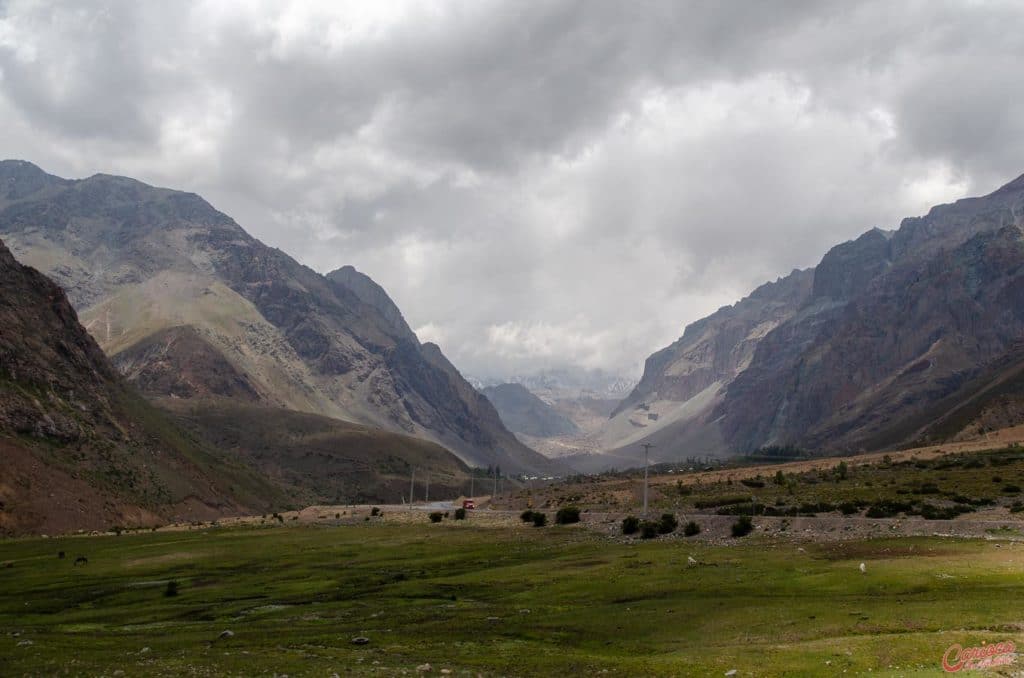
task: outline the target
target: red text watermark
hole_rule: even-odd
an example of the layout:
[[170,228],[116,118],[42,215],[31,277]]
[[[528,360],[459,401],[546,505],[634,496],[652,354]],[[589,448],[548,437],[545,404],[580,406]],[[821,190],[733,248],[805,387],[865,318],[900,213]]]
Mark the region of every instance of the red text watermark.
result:
[[1010,665],[1016,661],[1016,646],[1011,640],[998,643],[988,644],[972,647],[963,647],[959,644],[953,644],[945,652],[942,658],[943,669],[947,672],[954,672],[984,669]]

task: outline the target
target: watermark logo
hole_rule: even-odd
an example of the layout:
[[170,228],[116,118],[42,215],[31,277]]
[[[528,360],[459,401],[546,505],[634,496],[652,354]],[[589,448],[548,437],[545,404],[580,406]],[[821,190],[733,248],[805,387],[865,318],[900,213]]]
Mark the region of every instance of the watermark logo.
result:
[[1011,640],[987,645],[984,641],[981,646],[969,647],[963,647],[959,644],[953,644],[943,653],[942,664],[944,671],[949,672],[967,671],[985,669],[1010,665],[1016,661],[1016,646]]

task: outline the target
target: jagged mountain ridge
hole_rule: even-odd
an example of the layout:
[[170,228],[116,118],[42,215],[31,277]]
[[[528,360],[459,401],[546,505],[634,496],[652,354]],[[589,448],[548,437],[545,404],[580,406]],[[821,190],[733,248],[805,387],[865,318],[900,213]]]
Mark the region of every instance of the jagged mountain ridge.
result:
[[[164,383],[151,369],[138,345],[171,328],[188,327],[207,355],[220,354],[223,371],[231,368],[264,405],[315,413],[435,440],[474,465],[500,464],[505,470],[557,470],[557,466],[523,445],[505,428],[489,403],[473,391],[435,346],[421,345],[382,288],[349,267],[323,276],[248,235],[240,226],[196,195],[148,186],[132,179],[103,175],[73,181],[54,177],[25,161],[4,161],[0,163],[0,232],[17,255],[55,278],[67,291],[86,325],[106,351],[135,378],[151,386]],[[174,352],[159,352],[165,373]],[[172,395],[172,388],[151,395]]]
[[[935,207],[925,216],[906,219],[891,233],[874,229],[829,251],[816,268],[795,273],[688,327],[680,341],[650,357],[638,388],[623,403],[616,416],[637,419],[650,409],[670,412],[668,424],[615,440],[618,453],[634,456],[635,444],[645,440],[657,444],[660,458],[730,454],[775,444],[790,444],[821,452],[846,452],[896,445],[918,438],[943,416],[942,407],[953,407],[969,382],[975,390],[983,388],[977,382],[1005,357],[1024,330],[1024,240],[1020,228],[1024,211],[1023,176],[988,195]],[[745,330],[745,359],[722,362],[718,357],[732,354]],[[758,333],[755,320],[775,313],[768,328]],[[782,284],[790,285],[792,294],[776,296]]]

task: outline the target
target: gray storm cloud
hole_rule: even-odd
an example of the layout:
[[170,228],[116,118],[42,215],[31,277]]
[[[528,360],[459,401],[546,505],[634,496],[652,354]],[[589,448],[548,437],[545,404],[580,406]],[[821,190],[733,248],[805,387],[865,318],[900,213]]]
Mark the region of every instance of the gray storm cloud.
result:
[[875,226],[889,228],[939,202],[986,191],[1024,172],[1024,99],[1019,92],[1019,65],[1024,57],[1024,9],[1014,3],[802,3],[607,2],[287,3],[175,2],[48,3],[11,0],[0,5],[0,155],[30,160],[64,177],[110,172],[200,193],[261,239],[322,272],[349,263],[371,275],[389,291],[423,339],[438,341],[461,370],[484,377],[574,364],[636,375],[646,355],[680,335],[684,325],[795,267],[813,266],[828,247]]

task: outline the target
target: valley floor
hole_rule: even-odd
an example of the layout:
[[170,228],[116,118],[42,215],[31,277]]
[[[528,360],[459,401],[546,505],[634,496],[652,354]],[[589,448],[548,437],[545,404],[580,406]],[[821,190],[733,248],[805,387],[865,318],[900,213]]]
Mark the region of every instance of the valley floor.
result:
[[[439,675],[619,675],[742,676],[864,675],[937,676],[948,647],[1022,641],[1020,601],[1024,595],[1024,543],[1012,529],[988,533],[985,539],[899,536],[818,543],[762,530],[747,538],[624,540],[581,525],[534,528],[508,522],[504,513],[471,512],[467,520],[431,524],[421,511],[366,521],[362,515],[327,516],[314,525],[302,521],[122,535],[0,541],[0,672],[4,675],[381,675]],[[987,675],[1012,675],[1014,664]]]

